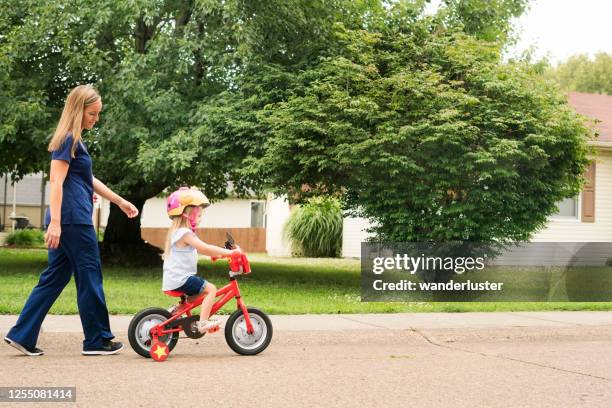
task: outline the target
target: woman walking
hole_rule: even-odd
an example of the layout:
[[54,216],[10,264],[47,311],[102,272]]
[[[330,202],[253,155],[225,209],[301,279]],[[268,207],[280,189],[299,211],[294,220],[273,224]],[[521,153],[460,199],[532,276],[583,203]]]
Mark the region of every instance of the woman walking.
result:
[[5,341],[23,353],[32,356],[42,355],[43,351],[36,347],[41,325],[50,308],[74,274],[77,291],[77,302],[84,335],[82,355],[105,355],[118,353],[124,345],[111,341],[114,337],[110,330],[109,317],[104,295],[98,243],[92,220],[94,192],[119,206],[129,218],[139,215],[136,207],[116,194],[93,176],[91,158],[81,136],[83,130],[92,129],[98,120],[102,106],[100,95],[91,85],[80,85],[71,90],[68,96],[58,125],[49,145],[51,156],[50,179],[50,208],[46,215],[45,223],[48,227],[45,236],[45,242],[48,248],[48,267],[42,272],[38,284],[32,291],[15,325],[6,335]]

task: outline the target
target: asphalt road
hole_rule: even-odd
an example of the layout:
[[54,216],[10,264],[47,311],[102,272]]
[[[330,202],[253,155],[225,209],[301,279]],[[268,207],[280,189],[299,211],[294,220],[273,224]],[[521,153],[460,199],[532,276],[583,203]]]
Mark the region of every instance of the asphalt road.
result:
[[[502,327],[408,328],[398,329],[378,328],[310,331],[277,330],[269,348],[259,356],[247,357],[234,354],[225,343],[222,332],[205,336],[202,340],[181,339],[167,361],[160,363],[140,357],[130,349],[125,332],[115,332],[118,338],[127,344],[121,354],[113,356],[80,356],[82,333],[45,331],[38,345],[47,353],[41,357],[24,357],[7,345],[0,346],[1,386],[76,386],[77,403],[47,403],[41,406],[102,407],[174,407],[218,405],[228,407],[587,407],[612,407],[612,325],[533,325],[522,327]],[[18,407],[37,406],[41,404],[18,403]]]

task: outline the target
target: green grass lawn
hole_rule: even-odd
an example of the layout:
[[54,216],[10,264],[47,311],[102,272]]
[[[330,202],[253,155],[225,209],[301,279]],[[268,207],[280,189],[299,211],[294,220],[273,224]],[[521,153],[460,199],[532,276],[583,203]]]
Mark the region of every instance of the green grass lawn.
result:
[[[612,302],[570,303],[566,302],[455,302],[367,303],[360,301],[360,264],[358,260],[342,259],[276,258],[261,254],[253,254],[249,256],[253,273],[239,280],[242,295],[247,305],[258,307],[271,314],[429,312],[509,311],[560,310],[612,310]],[[155,306],[168,307],[175,301],[161,292],[162,269],[103,267],[104,287],[110,314],[132,314],[146,307]],[[18,314],[31,290],[36,285],[39,275],[46,266],[46,251],[34,249],[14,249],[0,248],[0,314]],[[227,283],[227,261],[212,263],[206,259],[199,262],[199,274],[220,287]],[[49,312],[53,314],[77,314],[75,282],[71,281]],[[230,301],[220,313],[230,313],[235,307],[235,301]]]

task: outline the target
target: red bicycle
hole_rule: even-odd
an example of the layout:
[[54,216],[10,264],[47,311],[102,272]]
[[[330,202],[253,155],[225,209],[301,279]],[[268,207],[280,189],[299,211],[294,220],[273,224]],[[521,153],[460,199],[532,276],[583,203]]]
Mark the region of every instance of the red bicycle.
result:
[[[197,327],[199,316],[191,313],[193,309],[201,305],[203,295],[190,302],[183,292],[173,291],[165,291],[169,296],[180,297],[180,302],[170,311],[163,308],[154,307],[145,309],[136,314],[130,323],[128,330],[128,336],[131,347],[141,356],[159,361],[165,361],[179,340],[179,334],[182,330],[187,337],[195,339],[201,338],[206,333],[200,333]],[[210,315],[214,314],[233,298],[236,298],[237,310],[228,317],[225,327],[225,339],[230,348],[237,353],[243,355],[257,355],[267,348],[271,341],[273,331],[271,322],[268,316],[260,310],[252,307],[247,307],[242,300],[237,280],[238,276],[246,275],[251,272],[249,263],[245,253],[236,253],[229,257],[229,284],[217,290],[216,295],[217,301],[213,304]],[[225,247],[233,250],[236,246],[232,237],[228,232]]]

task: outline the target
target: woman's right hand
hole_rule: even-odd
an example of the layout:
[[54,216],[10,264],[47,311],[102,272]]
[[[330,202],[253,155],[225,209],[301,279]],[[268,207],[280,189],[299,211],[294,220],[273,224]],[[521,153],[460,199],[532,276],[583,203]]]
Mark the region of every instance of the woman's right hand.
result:
[[46,246],[50,249],[55,249],[59,247],[61,232],[61,226],[59,222],[52,222],[48,227],[46,232],[44,236]]

